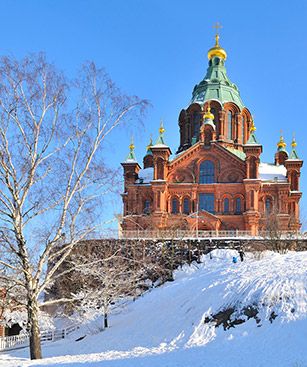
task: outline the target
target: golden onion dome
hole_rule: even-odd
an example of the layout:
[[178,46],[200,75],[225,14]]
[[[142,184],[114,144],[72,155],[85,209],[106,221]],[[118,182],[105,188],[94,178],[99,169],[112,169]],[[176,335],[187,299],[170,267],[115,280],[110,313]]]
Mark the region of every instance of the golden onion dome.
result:
[[208,59],[210,60],[214,57],[216,56],[224,60],[226,60],[227,56],[227,54],[225,50],[221,47],[220,48],[219,41],[219,36],[217,33],[215,36],[215,46],[210,49],[209,48],[208,55]]
[[160,135],[162,135],[165,131],[165,129],[163,125],[163,121],[161,119],[159,131]]
[[207,108],[207,109],[206,113],[204,115],[204,119],[207,119],[214,120],[214,116],[211,112],[211,109],[209,105]]
[[282,135],[281,134],[280,139],[277,144],[278,149],[285,149],[286,145],[286,144]]
[[254,133],[256,131],[256,127],[253,120],[252,120],[250,129],[250,133]]
[[135,148],[134,141],[133,137],[131,137],[131,141],[129,147],[130,151],[133,151]]
[[293,139],[291,145],[294,150],[297,145],[295,138],[293,136]]

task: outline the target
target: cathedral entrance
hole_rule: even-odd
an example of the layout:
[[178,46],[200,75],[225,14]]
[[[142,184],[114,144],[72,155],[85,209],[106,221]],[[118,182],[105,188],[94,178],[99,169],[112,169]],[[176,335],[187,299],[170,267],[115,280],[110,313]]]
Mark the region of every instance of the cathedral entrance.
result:
[[188,220],[190,229],[193,231],[219,231],[221,226],[221,220],[216,216],[215,215],[204,210],[199,210],[199,212],[194,214],[193,216],[190,216]]

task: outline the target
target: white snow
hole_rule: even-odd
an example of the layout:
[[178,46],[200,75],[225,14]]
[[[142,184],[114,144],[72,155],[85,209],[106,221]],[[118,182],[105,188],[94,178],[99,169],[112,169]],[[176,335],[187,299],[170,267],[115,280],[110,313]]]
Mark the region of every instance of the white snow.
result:
[[159,144],[156,144],[150,147],[153,148],[169,148],[169,146],[165,144],[157,143]]
[[[203,257],[201,264],[184,265],[182,269],[175,272],[175,281],[154,289],[130,304],[120,313],[111,317],[111,328],[94,335],[90,335],[76,343],[75,338],[84,334],[84,330],[80,330],[70,337],[70,340],[55,342],[44,346],[43,353],[46,358],[40,361],[28,361],[28,350],[21,350],[0,354],[0,366],[7,367],[27,366],[86,367],[90,366],[121,367],[191,367],[282,367],[307,366],[307,252],[292,252],[282,255],[271,252],[262,253],[255,256],[248,254],[244,262],[232,263],[232,256],[238,256],[235,250],[214,250],[212,260],[208,255]],[[236,308],[238,317],[242,317],[242,307],[257,304],[261,321],[258,325],[253,318],[240,325],[225,331],[222,327],[216,328],[213,323],[203,323],[206,317],[231,306]],[[268,320],[273,310],[278,316],[272,323]]]
[[259,168],[259,175],[261,180],[266,181],[276,181],[274,180],[281,181],[285,181],[287,180],[286,176],[287,172],[285,166],[281,165],[279,165],[279,166],[267,163],[260,163]]
[[128,158],[122,163],[136,163],[138,162],[134,159]]

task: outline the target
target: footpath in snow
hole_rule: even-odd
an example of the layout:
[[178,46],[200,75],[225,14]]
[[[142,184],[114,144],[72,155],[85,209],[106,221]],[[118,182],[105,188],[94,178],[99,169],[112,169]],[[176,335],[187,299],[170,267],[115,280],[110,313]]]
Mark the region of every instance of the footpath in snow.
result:
[[174,274],[175,280],[153,290],[131,303],[120,313],[111,317],[110,328],[94,335],[88,335],[81,341],[74,341],[88,330],[84,328],[71,335],[70,339],[49,344],[43,348],[44,359],[40,361],[28,361],[28,350],[21,350],[0,354],[0,367],[35,366],[96,367],[100,366],[155,367],[204,367],[307,367],[307,252],[290,252],[284,255],[271,252],[267,252],[255,257],[248,253],[245,262],[232,263],[232,256],[238,254],[231,250],[215,250],[209,255],[203,256],[201,264],[186,265]]

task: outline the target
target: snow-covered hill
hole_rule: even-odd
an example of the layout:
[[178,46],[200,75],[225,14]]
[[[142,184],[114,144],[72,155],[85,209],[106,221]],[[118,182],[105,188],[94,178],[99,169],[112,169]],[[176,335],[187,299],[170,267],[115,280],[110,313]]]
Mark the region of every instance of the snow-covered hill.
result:
[[[44,348],[45,359],[41,361],[30,361],[26,359],[28,351],[22,350],[0,355],[0,366],[61,366],[70,367],[107,366],[186,367],[190,366],[227,367],[307,367],[307,252],[292,252],[284,255],[268,252],[258,257],[248,255],[246,261],[232,264],[232,256],[238,254],[233,251],[215,250],[211,260],[209,255],[203,257],[203,263],[184,267],[175,273],[175,280],[155,289],[128,305],[121,313],[111,317],[111,328],[95,335],[90,335],[79,342],[74,340],[85,331],[81,329],[68,340],[51,344]],[[217,322],[222,324],[216,327]]]

